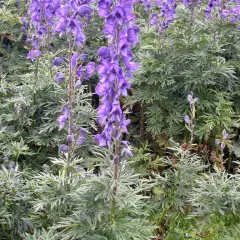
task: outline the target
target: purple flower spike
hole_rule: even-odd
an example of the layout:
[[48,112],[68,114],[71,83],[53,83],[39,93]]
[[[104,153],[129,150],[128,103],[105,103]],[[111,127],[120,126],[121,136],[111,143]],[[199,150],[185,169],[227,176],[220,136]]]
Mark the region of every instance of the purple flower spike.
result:
[[64,59],[61,57],[56,57],[53,61],[53,66],[60,66],[60,64],[64,62]]
[[60,144],[59,150],[62,152],[67,153],[69,151],[69,147],[67,145],[63,144],[61,146]]
[[57,72],[56,75],[56,81],[59,85],[60,84],[64,81],[65,77],[63,73],[61,72]]
[[[100,63],[96,68],[100,80],[94,91],[100,96],[100,105],[97,110],[98,114],[97,122],[103,127],[102,133],[98,134],[94,138],[98,145],[103,147],[107,146],[110,147],[113,141],[120,139],[123,133],[128,133],[127,128],[130,121],[126,119],[126,116],[121,108],[120,101],[121,97],[124,97],[128,95],[128,90],[130,86],[129,80],[133,77],[133,72],[137,70],[138,66],[135,62],[132,61],[133,55],[131,47],[138,43],[138,34],[139,30],[138,26],[134,24],[136,18],[133,12],[133,1],[121,0],[114,1],[100,0],[98,3],[98,12],[99,16],[105,19],[105,25],[103,31],[109,41],[108,46],[101,47],[98,51],[98,55],[100,59]],[[94,73],[93,66],[90,65],[89,70],[89,74],[85,74],[87,79]],[[149,1],[149,5],[151,6],[151,1]]]

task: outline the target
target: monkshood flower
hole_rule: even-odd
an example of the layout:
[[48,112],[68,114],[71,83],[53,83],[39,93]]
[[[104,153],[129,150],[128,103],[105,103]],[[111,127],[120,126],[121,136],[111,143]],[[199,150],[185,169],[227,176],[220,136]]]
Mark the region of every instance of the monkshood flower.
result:
[[61,72],[57,72],[56,75],[56,81],[59,85],[60,84],[64,81],[65,77],[63,73]]
[[61,114],[57,119],[59,123],[59,130],[63,129],[69,117],[70,113],[69,105],[67,104],[65,104],[62,109],[61,112]]
[[[34,29],[34,38],[36,39],[32,39],[32,49],[30,52],[34,50],[40,50],[41,46],[45,44],[45,39],[48,38],[49,32],[51,32],[51,29],[55,21],[55,15],[57,10],[60,6],[60,0],[31,0],[28,10],[30,17],[31,22]],[[22,19],[22,21],[24,24],[24,29],[22,30],[26,31],[27,30],[26,26],[27,22]],[[33,55],[32,55],[31,59],[33,60],[37,56]]]
[[[63,149],[62,148],[62,152],[67,151],[67,152],[74,151],[74,147],[77,145],[83,145],[86,141],[86,130],[80,129],[78,136],[75,136],[77,127],[74,122],[73,103],[73,97],[77,88],[81,87],[84,80],[89,80],[93,75],[95,71],[95,64],[91,62],[87,64],[88,56],[84,53],[80,54],[80,50],[83,46],[83,44],[86,39],[84,32],[87,23],[92,17],[93,11],[90,5],[92,2],[92,0],[71,0],[67,1],[61,1],[58,8],[55,13],[55,21],[52,28],[52,33],[55,35],[59,35],[59,38],[66,34],[69,45],[69,53],[68,70],[69,68],[68,77],[68,93],[69,91],[68,100],[67,111],[61,111],[61,114],[58,118],[59,126],[59,130],[63,129],[68,121],[69,124],[67,140],[67,145],[61,145]],[[60,57],[56,57],[54,60],[53,65],[57,67],[65,61]],[[63,74],[57,72],[57,82],[60,83],[64,80]],[[75,138],[76,140],[76,144],[73,144]],[[67,150],[66,146],[69,148]]]
[[69,151],[69,147],[67,145],[63,144],[61,146],[60,144],[59,150],[62,152],[67,153]]
[[79,132],[79,136],[77,142],[78,145],[83,145],[86,141],[86,137],[87,131],[83,128],[81,128]]
[[64,61],[65,60],[61,57],[55,57],[53,61],[53,66],[57,66],[57,67],[61,65]]
[[34,59],[40,57],[41,56],[41,52],[38,50],[31,50],[27,55],[27,59],[32,59],[30,60],[34,61]]
[[76,45],[81,48],[84,42],[86,38],[83,29],[85,21],[89,20],[92,18],[93,12],[92,8],[89,5],[92,1],[85,0],[81,1],[75,1],[71,0],[69,1],[62,2],[62,3],[56,12],[56,19],[57,19],[53,27],[53,33],[56,34],[58,33],[61,37],[64,34],[66,34],[74,37]]
[[[100,63],[97,67],[97,71],[100,79],[100,81],[96,87],[95,92],[100,96],[101,102],[100,106],[98,108],[98,116],[97,121],[103,128],[103,132],[95,136],[95,141],[101,146],[107,146],[109,147],[114,140],[115,143],[121,141],[122,133],[128,133],[127,128],[130,122],[126,117],[121,107],[120,100],[122,96],[128,96],[127,90],[131,87],[130,86],[128,79],[132,78],[132,72],[136,71],[138,65],[132,61],[133,57],[131,47],[137,44],[138,40],[138,34],[139,30],[138,26],[134,24],[135,16],[133,13],[133,1],[125,0],[119,0],[115,2],[104,0],[100,0],[98,3],[98,15],[105,19],[103,31],[109,41],[108,47],[101,47],[98,51],[98,55],[100,58]],[[118,154],[114,157],[118,159]]]
[[155,25],[158,30],[158,32],[163,32],[167,29],[169,25],[174,19],[174,18],[176,11],[177,4],[175,3],[178,1],[174,0],[156,0],[154,4],[154,5],[158,10],[158,12],[155,12],[153,13],[149,22],[151,25]]

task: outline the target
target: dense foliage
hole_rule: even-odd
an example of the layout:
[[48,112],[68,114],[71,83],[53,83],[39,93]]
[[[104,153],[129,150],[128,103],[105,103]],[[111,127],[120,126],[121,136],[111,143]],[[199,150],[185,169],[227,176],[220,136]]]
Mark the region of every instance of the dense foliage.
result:
[[240,4],[238,0],[225,1],[221,0],[138,0],[98,0],[8,0],[0,2],[0,180],[0,240],[159,240],[196,239],[223,240],[227,239],[236,240],[240,239],[240,180],[239,167],[240,147],[239,143],[240,71]]

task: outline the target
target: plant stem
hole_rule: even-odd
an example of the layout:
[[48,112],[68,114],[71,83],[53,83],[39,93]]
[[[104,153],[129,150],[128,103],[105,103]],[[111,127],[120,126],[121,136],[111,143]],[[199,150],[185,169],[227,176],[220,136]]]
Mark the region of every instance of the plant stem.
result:
[[[70,34],[69,41],[69,73],[68,90],[68,100],[70,112],[69,113],[69,124],[68,135],[72,135],[73,131],[73,124],[72,109],[73,101],[72,97],[73,93],[72,73],[72,67],[71,63],[72,53],[72,39]],[[70,162],[71,157],[70,155],[71,151],[69,151],[68,156],[68,162]],[[71,143],[70,148],[72,151],[72,145]]]

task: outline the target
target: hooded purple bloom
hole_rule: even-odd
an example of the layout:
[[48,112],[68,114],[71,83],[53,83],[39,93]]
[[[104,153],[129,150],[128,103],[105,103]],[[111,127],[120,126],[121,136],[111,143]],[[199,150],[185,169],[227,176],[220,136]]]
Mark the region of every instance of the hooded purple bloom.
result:
[[81,80],[77,80],[75,84],[76,89],[77,88],[80,88],[82,84],[82,81]]
[[73,141],[73,135],[68,135],[66,140],[68,144],[71,144]]
[[76,72],[75,76],[80,79],[82,76],[82,66],[79,66]]
[[58,66],[56,67],[60,66],[60,64],[64,62],[64,59],[61,57],[55,57],[55,59],[53,61],[53,66]]
[[86,62],[88,59],[88,55],[86,54],[80,54],[79,59],[80,57],[81,61]]
[[65,126],[66,122],[68,118],[68,117],[64,115],[60,115],[57,119],[59,123],[59,130],[63,129]]
[[69,147],[67,145],[63,144],[61,146],[60,144],[59,150],[62,152],[67,153],[69,151]]
[[77,62],[79,55],[77,52],[75,52],[72,57],[71,60],[71,64],[72,68],[75,68],[77,64]]
[[78,146],[79,145],[82,145],[86,143],[86,138],[82,136],[80,136],[77,141]]
[[158,19],[158,15],[157,14],[153,14],[150,20],[149,21],[149,22],[151,25],[155,25],[157,23]]
[[83,128],[81,128],[79,132],[79,137],[77,141],[78,146],[79,145],[83,145],[86,141],[86,135],[87,131]]
[[32,50],[28,53],[27,58],[28,59],[32,59],[30,60],[34,61],[34,59],[41,56],[41,52],[38,50]]
[[56,75],[56,81],[59,85],[60,84],[64,81],[65,77],[63,73],[61,72],[57,72]]
[[87,80],[92,77],[95,71],[95,63],[93,62],[89,62],[86,67],[85,70],[85,80]]
[[91,16],[93,12],[92,8],[88,5],[85,4],[81,6],[80,7],[78,10],[78,14],[79,12],[80,17],[87,17]]

